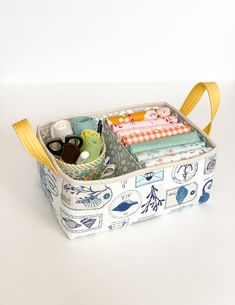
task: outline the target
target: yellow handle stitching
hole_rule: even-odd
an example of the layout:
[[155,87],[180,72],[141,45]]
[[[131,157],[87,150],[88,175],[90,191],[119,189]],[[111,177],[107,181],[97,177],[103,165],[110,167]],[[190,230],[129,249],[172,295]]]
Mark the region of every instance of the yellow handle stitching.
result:
[[20,120],[22,121],[17,122],[12,125],[20,140],[24,146],[27,151],[37,160],[41,163],[47,166],[52,169],[57,174],[57,170],[45,152],[34,132],[27,119]]
[[211,117],[210,121],[206,127],[205,126],[204,131],[208,134],[210,134],[212,128],[212,124],[218,109],[220,102],[220,92],[218,87],[216,83],[212,82],[208,82],[204,83],[199,83],[195,85],[188,95],[181,107],[180,110],[183,114],[187,116],[194,108],[198,103],[205,91],[207,91],[209,97],[210,103],[211,113]]

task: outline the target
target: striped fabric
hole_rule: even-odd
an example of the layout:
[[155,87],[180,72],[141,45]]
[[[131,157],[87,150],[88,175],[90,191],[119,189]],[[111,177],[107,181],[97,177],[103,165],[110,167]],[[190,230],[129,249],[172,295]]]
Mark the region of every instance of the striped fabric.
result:
[[160,130],[155,130],[146,132],[138,133],[133,133],[122,138],[123,144],[127,146],[135,144],[149,141],[170,136],[173,136],[190,132],[190,126],[186,125],[180,126],[174,126],[168,125],[170,126],[165,127]]

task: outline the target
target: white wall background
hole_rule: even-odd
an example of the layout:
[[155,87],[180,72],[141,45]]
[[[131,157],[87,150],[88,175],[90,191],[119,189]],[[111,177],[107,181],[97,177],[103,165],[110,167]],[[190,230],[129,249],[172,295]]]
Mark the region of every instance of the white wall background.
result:
[[1,0],[0,5],[0,83],[43,82],[118,81],[195,80],[230,80],[235,79],[235,41],[234,37],[235,23],[235,7],[234,0],[134,0]]

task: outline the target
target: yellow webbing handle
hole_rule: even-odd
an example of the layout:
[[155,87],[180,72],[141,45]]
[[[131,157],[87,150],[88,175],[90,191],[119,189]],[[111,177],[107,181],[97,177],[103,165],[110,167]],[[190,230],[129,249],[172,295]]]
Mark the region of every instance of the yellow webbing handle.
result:
[[205,91],[207,91],[209,97],[210,103],[211,113],[211,117],[210,121],[207,126],[203,129],[205,133],[209,135],[212,129],[212,124],[215,116],[219,107],[220,101],[220,91],[218,85],[214,82],[208,82],[202,83],[202,82],[195,85],[180,108],[180,111],[186,116],[191,112],[198,103]]
[[46,165],[56,173],[57,171],[53,164],[45,152],[43,148],[35,134],[32,128],[27,119],[20,120],[22,121],[17,122],[12,125],[20,140],[28,152],[38,161],[42,164]]

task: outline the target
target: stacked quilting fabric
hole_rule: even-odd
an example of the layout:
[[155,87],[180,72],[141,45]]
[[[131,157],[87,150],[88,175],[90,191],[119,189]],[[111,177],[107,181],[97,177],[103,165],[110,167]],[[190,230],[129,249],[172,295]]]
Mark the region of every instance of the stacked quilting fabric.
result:
[[206,143],[202,141],[197,132],[191,128],[192,127],[179,121],[178,117],[167,107],[157,107],[146,111],[110,117],[107,118],[107,122],[111,129],[134,157],[140,163],[145,167],[149,167],[186,159],[198,156],[207,152],[212,149],[210,147],[206,147]]

